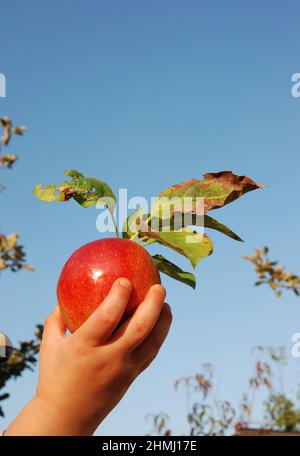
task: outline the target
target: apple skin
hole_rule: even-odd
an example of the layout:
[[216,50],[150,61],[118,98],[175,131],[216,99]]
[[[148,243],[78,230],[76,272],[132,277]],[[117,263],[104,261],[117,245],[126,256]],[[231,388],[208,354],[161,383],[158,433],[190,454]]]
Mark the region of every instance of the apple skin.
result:
[[142,247],[136,243],[126,239],[108,238],[87,243],[75,251],[66,262],[61,272],[57,286],[57,296],[60,309],[70,332],[74,332],[104,300],[116,279],[122,277],[128,278],[132,285],[132,291],[128,305],[121,321],[131,316],[139,305],[144,299],[148,291],[152,285],[161,283],[160,275],[149,253]]

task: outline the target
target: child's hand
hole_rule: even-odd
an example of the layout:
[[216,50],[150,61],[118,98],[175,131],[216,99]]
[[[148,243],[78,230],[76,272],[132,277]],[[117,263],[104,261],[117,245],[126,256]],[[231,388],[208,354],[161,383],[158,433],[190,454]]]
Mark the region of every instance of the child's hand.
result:
[[156,285],[151,288],[146,298],[136,311],[133,317],[118,327],[129,298],[131,290],[130,282],[126,279],[119,279],[115,283],[106,299],[79,329],[70,336],[65,336],[66,328],[58,307],[53,312],[46,321],[40,354],[39,382],[35,396],[6,431],[6,435],[91,435],[101,422],[120,400],[136,377],[149,366],[158,352],[168,333],[172,318],[169,306],[164,303],[165,291],[162,286]]

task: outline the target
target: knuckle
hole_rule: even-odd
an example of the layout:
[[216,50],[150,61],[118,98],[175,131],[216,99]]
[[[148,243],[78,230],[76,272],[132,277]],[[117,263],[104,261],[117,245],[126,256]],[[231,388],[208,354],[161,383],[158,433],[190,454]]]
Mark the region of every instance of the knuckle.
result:
[[109,327],[114,325],[114,319],[112,315],[105,311],[100,311],[98,315],[98,317],[99,323],[105,326]]
[[129,296],[131,288],[130,287],[120,286],[119,286],[116,292],[117,296],[124,299],[129,299]]
[[161,285],[155,285],[152,289],[153,297],[159,301],[163,301],[166,295],[166,293],[165,288]]
[[136,324],[135,328],[137,333],[140,335],[142,335],[146,333],[148,328],[148,324],[145,320],[141,319],[139,319],[136,323]]

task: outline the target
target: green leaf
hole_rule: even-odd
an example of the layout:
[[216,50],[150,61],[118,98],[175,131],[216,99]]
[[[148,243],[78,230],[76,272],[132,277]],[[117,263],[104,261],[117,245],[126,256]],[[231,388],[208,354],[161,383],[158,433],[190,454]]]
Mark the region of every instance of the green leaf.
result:
[[161,255],[154,255],[152,257],[158,269],[163,273],[169,276],[174,279],[179,281],[190,286],[195,290],[196,284],[196,279],[194,274],[184,271]]
[[104,182],[94,178],[85,178],[83,174],[74,170],[66,170],[64,174],[72,179],[69,181],[65,181],[60,185],[47,185],[44,187],[40,184],[33,189],[33,193],[40,199],[47,202],[58,201],[62,201],[64,202],[73,199],[84,208],[89,207],[101,203],[101,202],[112,211],[113,211],[116,202],[116,198],[111,188]]
[[[213,229],[218,231],[228,236],[233,239],[238,241],[243,242],[243,241],[239,236],[226,226],[220,222],[213,218],[207,215],[203,216],[197,216],[197,214],[188,214],[188,217],[186,217],[187,214],[176,212],[171,219],[164,219],[164,220],[154,217],[151,220],[151,224],[153,228],[154,226],[156,231],[161,231],[164,229],[168,229],[171,231],[177,228],[178,229],[185,226],[198,226]],[[141,237],[141,235],[138,236]]]
[[207,235],[201,233],[199,234],[187,227],[177,231],[146,231],[146,226],[142,234],[146,238],[154,239],[166,246],[186,257],[191,263],[194,269],[201,259],[212,254],[213,250],[213,244]]
[[[195,213],[189,214],[189,217],[185,218],[186,214],[181,213],[177,211],[172,217],[171,222],[167,219],[163,220],[159,220],[159,226],[160,230],[164,226],[168,226],[168,222],[170,225],[170,229],[173,230],[174,228],[174,224],[176,223],[178,227],[191,225],[194,226],[205,226],[203,227],[216,230],[228,236],[233,239],[238,241],[243,242],[243,241],[239,236],[226,226],[220,222],[213,218],[207,215],[202,216],[198,216]],[[158,220],[154,218],[154,223]]]
[[239,236],[226,226],[220,222],[213,218],[205,214],[204,219],[204,226],[207,228],[213,229],[218,231],[226,235],[235,240],[242,242],[244,242]]
[[[234,201],[247,192],[265,187],[256,183],[248,177],[236,175],[230,171],[222,171],[217,173],[208,173],[204,174],[204,179],[201,180],[197,178],[188,180],[179,184],[173,185],[160,193],[159,198],[166,197],[170,199],[177,198],[182,204],[182,212],[194,212],[200,216],[211,210],[219,208]],[[186,210],[183,203],[185,197],[189,197],[191,201],[191,205],[189,204]],[[153,205],[159,206],[159,201]],[[161,211],[157,212],[161,215]],[[177,211],[173,208],[173,212]]]
[[75,170],[69,169],[71,170],[66,170],[64,173],[64,175],[68,176],[72,178],[84,178],[84,175],[81,173]]

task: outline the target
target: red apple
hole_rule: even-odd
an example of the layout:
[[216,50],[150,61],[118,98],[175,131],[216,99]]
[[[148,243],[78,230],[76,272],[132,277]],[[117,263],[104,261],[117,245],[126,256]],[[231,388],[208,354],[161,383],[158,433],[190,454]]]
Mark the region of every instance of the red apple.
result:
[[132,292],[123,319],[130,317],[143,300],[152,285],[161,283],[159,273],[149,253],[142,247],[133,241],[116,238],[108,238],[91,242],[82,246],[73,253],[67,261],[62,270],[58,281],[57,290],[58,303],[69,330],[73,333],[102,302],[109,292],[114,281],[120,277],[127,277],[132,283]]

